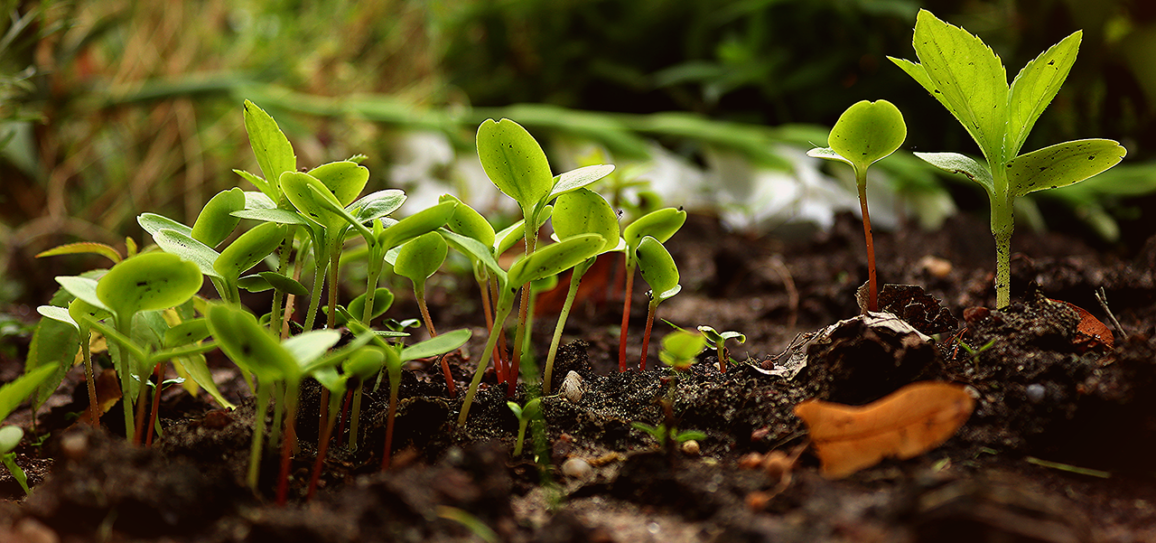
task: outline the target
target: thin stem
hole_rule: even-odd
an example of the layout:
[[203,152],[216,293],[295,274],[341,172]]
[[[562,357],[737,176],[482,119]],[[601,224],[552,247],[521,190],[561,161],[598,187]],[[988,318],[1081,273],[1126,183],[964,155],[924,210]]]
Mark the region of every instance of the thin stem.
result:
[[526,324],[529,306],[529,299],[531,295],[531,283],[525,283],[521,289],[518,324],[515,335],[514,346],[512,350],[511,359],[508,369],[508,379],[507,398],[515,396],[516,388],[520,373],[520,361],[522,353],[522,343],[527,340],[528,331],[526,329]]
[[89,416],[90,424],[95,428],[100,428],[100,418],[99,405],[95,385],[95,379],[92,365],[90,347],[91,333],[87,326],[82,326],[80,330],[82,354],[84,362],[89,400]]
[[[351,387],[346,393],[340,416],[337,431],[338,441],[340,444],[340,437],[344,435],[354,391]],[[351,382],[360,387],[360,381],[355,378],[350,381]]]
[[1009,228],[1006,232],[995,233],[996,249],[997,254],[995,283],[996,297],[996,309],[1002,309],[1006,307],[1010,304],[1010,248],[1011,232]]
[[248,486],[255,492],[258,486],[260,461],[264,442],[265,420],[271,398],[270,383],[259,383],[257,390],[257,399],[254,428],[251,446],[247,479]]
[[624,292],[624,302],[623,315],[621,325],[620,343],[619,350],[620,372],[624,372],[627,368],[626,357],[626,347],[633,285],[634,279],[634,267],[632,259],[626,256],[625,271],[626,282]]
[[512,290],[503,288],[503,293],[498,302],[494,325],[491,332],[466,395],[458,421],[459,426],[464,425],[468,418],[469,410],[476,395],[489,360],[497,343],[497,339],[502,333],[505,322],[512,308]]
[[[336,420],[337,409],[337,405],[329,405],[329,410],[330,414],[324,426],[318,442],[318,450],[308,488],[306,497],[306,501],[310,500],[315,495],[320,475],[327,452],[329,443]],[[341,395],[333,395],[334,400],[332,403],[336,404]]]
[[868,311],[878,311],[876,268],[872,229],[868,209],[866,189],[866,172],[861,173],[857,172],[857,185],[862,217],[868,263],[868,288],[869,292]]
[[[507,370],[504,357],[505,347],[504,336],[493,353],[493,360],[495,364],[495,374],[498,383],[505,383],[507,380]],[[488,287],[490,291],[489,302],[496,309],[496,304],[500,297],[498,290],[498,282],[497,278],[491,278],[488,282]],[[494,324],[491,322],[487,329],[492,332]]]
[[358,447],[359,425],[359,418],[363,394],[364,383],[359,382],[354,391],[353,398],[352,411],[349,423],[349,429],[348,448],[352,451],[356,451]]
[[277,505],[282,506],[286,505],[288,494],[288,480],[291,464],[291,456],[296,440],[296,424],[299,383],[293,382],[286,382],[284,397],[285,409],[285,429],[281,449],[281,458],[277,497]]
[[164,363],[158,363],[154,372],[154,376],[156,384],[153,401],[151,407],[147,433],[147,438],[145,442],[145,447],[151,447],[154,435],[161,397],[162,388]]
[[146,419],[144,409],[147,403],[148,393],[147,385],[148,379],[148,374],[142,374],[138,391],[138,396],[136,402],[136,417],[132,441],[133,445],[140,445],[143,437],[143,424]]
[[[124,418],[126,438],[132,441],[135,429],[131,390],[131,369],[134,363],[132,351],[119,345],[110,344],[110,349],[115,348],[114,354],[118,355],[114,359],[114,365],[120,378],[122,395],[121,401]],[[116,331],[127,337],[131,338],[131,315],[127,318],[123,318],[119,315],[115,317]],[[128,324],[122,321],[129,321]]]
[[574,268],[569,287],[549,348],[542,382],[543,394],[548,395],[551,390],[553,366],[567,319],[577,295],[581,279],[594,259],[592,258]]
[[[293,243],[298,225],[290,225],[288,229],[285,237],[278,248],[279,263],[277,273],[284,275],[289,267],[293,250]],[[273,295],[272,304],[270,315],[270,330],[281,330],[281,324],[283,317],[283,305],[285,293],[279,290],[275,290]]]
[[305,331],[312,330],[320,304],[320,295],[323,287],[326,269],[319,263],[316,267],[313,285],[310,297],[310,301],[306,317],[304,328]]
[[648,313],[645,330],[643,338],[642,349],[639,369],[644,372],[646,368],[646,361],[648,353],[649,342],[658,303],[657,298],[653,298],[648,305]]

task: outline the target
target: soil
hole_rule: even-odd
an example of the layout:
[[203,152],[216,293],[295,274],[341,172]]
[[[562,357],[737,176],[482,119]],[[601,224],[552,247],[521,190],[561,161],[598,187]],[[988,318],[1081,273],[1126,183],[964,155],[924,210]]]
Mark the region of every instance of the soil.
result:
[[[0,541],[333,542],[491,540],[521,542],[944,541],[1101,542],[1156,541],[1156,481],[1150,464],[1156,433],[1156,236],[1133,252],[1102,253],[1069,236],[1021,232],[1013,242],[1013,304],[993,311],[991,239],[983,222],[959,215],[938,232],[877,233],[879,276],[888,287],[882,305],[926,336],[869,325],[860,318],[855,293],[866,273],[861,225],[845,215],[831,231],[793,242],[722,232],[713,218],[695,217],[667,244],[680,267],[683,291],[659,307],[659,316],[687,329],[702,325],[745,333],[746,343],[729,345],[735,362],[721,373],[713,350],[677,379],[658,361],[656,338],[645,371],[618,372],[617,347],[621,304],[604,294],[615,281],[613,263],[592,271],[591,287],[570,318],[564,348],[554,371],[555,390],[571,370],[582,378],[581,397],[547,396],[542,401],[546,435],[511,457],[518,425],[491,373],[464,428],[455,424],[461,400],[448,397],[438,367],[418,366],[403,374],[391,470],[380,471],[388,387],[367,388],[361,447],[351,451],[343,438],[330,447],[317,497],[304,499],[316,452],[318,391],[307,386],[299,418],[300,450],[293,458],[289,505],[275,505],[276,450],[265,456],[257,494],[243,485],[255,409],[244,384],[223,359],[214,361],[222,389],[241,406],[232,412],[175,388],[165,392],[161,409],[163,436],[150,448],[130,446],[118,435],[119,406],[106,413],[101,431],[70,421],[87,404],[82,373],[74,371],[39,416],[36,431],[16,452],[33,488],[27,499],[9,475],[0,476]],[[889,459],[840,480],[825,479],[793,406],[810,398],[861,406],[918,380],[963,384],[976,402],[970,418],[945,444],[907,460]],[[432,287],[433,315],[442,330],[471,326],[475,338],[451,364],[460,391],[469,383],[484,334],[476,293],[447,278]],[[632,306],[630,360],[636,366],[646,314],[644,282],[638,280]],[[693,444],[659,443],[635,422],[704,432]],[[553,327],[550,297],[542,297],[533,341],[543,353]],[[777,450],[789,459],[765,470],[757,460]],[[1120,330],[1094,296],[1101,287]],[[401,298],[393,311],[403,315],[411,302]],[[32,414],[25,410],[14,418],[28,427]],[[1088,328],[1097,319],[1112,328]],[[655,338],[670,330],[659,322]],[[513,400],[526,401],[522,386]]]

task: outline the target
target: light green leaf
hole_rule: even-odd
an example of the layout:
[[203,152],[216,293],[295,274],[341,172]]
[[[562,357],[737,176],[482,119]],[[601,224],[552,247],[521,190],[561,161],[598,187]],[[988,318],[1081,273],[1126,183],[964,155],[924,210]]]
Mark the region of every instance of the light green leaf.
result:
[[403,191],[395,189],[388,189],[368,194],[345,208],[362,223],[368,222],[388,215],[400,207],[407,198]]
[[684,330],[676,330],[663,337],[662,344],[662,350],[678,359],[692,359],[702,352],[706,345],[706,339],[703,335]]
[[293,355],[301,366],[317,359],[323,355],[341,339],[341,332],[334,330],[313,330],[288,338],[282,342],[282,346]]
[[438,270],[445,261],[448,251],[447,243],[438,232],[432,231],[417,237],[405,243],[401,247],[394,265],[394,273],[407,278],[416,283],[423,283]]
[[456,201],[458,204],[453,214],[447,222],[447,227],[454,232],[474,239],[487,246],[493,246],[496,234],[491,224],[479,213],[471,207],[463,203],[453,195],[445,194],[439,197],[439,203],[449,201]]
[[943,22],[926,10],[921,10],[917,16],[913,40],[917,55],[929,79],[943,96],[943,102],[979,145],[990,162],[1003,164],[1008,157],[1003,147],[1006,126],[1009,89],[1006,72],[998,56],[983,42],[963,29]]
[[192,232],[192,228],[167,217],[151,213],[143,213],[136,218],[138,223],[146,232],[155,237],[161,230],[173,230],[191,238]]
[[249,182],[261,192],[264,196],[272,201],[280,198],[279,189],[275,183],[271,183],[256,175],[246,171],[237,169],[233,169],[232,171]]
[[40,383],[49,377],[56,368],[50,365],[34,369],[0,388],[0,420],[4,420],[15,410],[17,406],[30,396]]
[[85,242],[79,242],[58,246],[35,255],[36,258],[70,254],[95,254],[103,256],[112,260],[114,264],[119,262],[123,259],[118,252],[112,247],[103,243]]
[[237,211],[232,213],[232,216],[243,219],[249,219],[267,222],[285,224],[310,225],[311,223],[299,214],[289,210],[272,208],[260,208],[256,209],[246,209]]
[[597,234],[585,234],[572,237],[539,249],[532,254],[520,257],[511,267],[508,273],[508,287],[514,287],[556,274],[572,267],[597,254],[603,243],[602,237]]
[[562,195],[556,200],[552,219],[555,232],[560,240],[579,234],[593,233],[600,235],[604,241],[600,252],[612,250],[618,245],[620,238],[617,216],[610,204],[599,194],[584,188],[580,188]]
[[956,153],[928,153],[914,152],[915,156],[936,167],[951,173],[961,174],[982,186],[991,198],[995,196],[995,189],[992,174],[988,167],[967,156]]
[[15,449],[23,438],[24,434],[23,430],[18,426],[11,425],[0,428],[0,455],[4,455],[9,453]]
[[840,117],[831,131],[829,138],[830,148],[850,162],[858,173],[863,173],[873,163],[893,153],[905,140],[907,131],[902,114],[894,105],[885,100],[871,102],[864,100],[851,105]]
[[223,277],[230,281],[235,281],[240,275],[260,262],[280,246],[287,233],[287,227],[279,224],[266,222],[254,227],[240,236],[222,251],[214,263],[214,269]]
[[438,230],[449,245],[459,252],[467,255],[472,259],[479,261],[485,266],[490,274],[500,278],[501,283],[505,283],[506,271],[499,265],[492,252],[492,248],[484,245],[476,239],[458,234],[443,228]]
[[446,201],[413,214],[401,220],[384,230],[378,238],[379,243],[383,248],[390,249],[408,241],[445,225],[454,212],[457,204],[452,201]]
[[460,329],[445,333],[416,344],[404,348],[400,354],[402,361],[414,360],[448,353],[460,347],[470,339],[472,332],[467,329]]
[[285,293],[303,297],[309,295],[308,289],[301,282],[289,277],[273,271],[266,271],[256,274],[269,283],[271,287]]
[[119,318],[125,318],[140,311],[161,310],[179,305],[190,299],[203,285],[203,277],[196,264],[169,253],[144,253],[128,259],[115,266],[98,281],[96,292],[103,305]]
[[828,147],[829,148],[813,148],[807,151],[807,155],[812,157],[843,162],[855,168],[855,164],[841,155],[833,149]]
[[338,227],[346,222],[344,218],[319,203],[317,199],[322,198],[339,207],[342,205],[328,188],[317,179],[306,173],[296,172],[285,172],[278,181],[285,196],[301,214],[309,218],[328,229]]
[[97,308],[108,309],[100,299],[96,291],[98,282],[94,279],[86,277],[74,276],[59,276],[54,279],[69,293],[78,299],[81,299]]
[[25,372],[29,373],[44,367],[56,368],[55,372],[40,385],[33,404],[37,408],[49,399],[73,365],[80,347],[80,335],[76,327],[51,318],[40,320],[34,331],[25,365]]
[[342,206],[351,205],[364,188],[368,181],[370,174],[368,169],[353,162],[347,161],[340,161],[322,165],[309,171],[308,174],[320,181],[335,196]]
[[240,289],[253,293],[265,292],[274,288],[266,279],[257,274],[252,274],[237,278],[236,282],[236,286]]
[[549,195],[553,187],[553,177],[545,154],[535,139],[521,126],[512,120],[504,119],[496,122],[489,118],[479,126],[476,141],[480,161],[488,177],[501,191],[518,202],[524,214],[530,213],[537,204]]
[[1055,96],[1065,80],[1076,59],[1082,37],[1082,31],[1077,31],[1051,47],[1026,65],[1013,80],[1008,98],[1008,118],[1005,148],[1007,157],[1015,157],[1019,152],[1036,121]]
[[675,295],[681,290],[677,266],[669,253],[663,245],[651,236],[646,236],[640,242],[635,252],[642,277],[650,285],[653,298],[659,302],[663,301]]
[[1030,192],[1073,184],[1093,176],[1118,164],[1126,154],[1126,149],[1114,141],[1102,139],[1087,139],[1066,142],[1054,145],[1017,157],[1007,165],[1009,189],[1014,196],[1021,196]]
[[42,305],[37,307],[37,312],[44,317],[70,325],[75,329],[79,328],[78,324],[71,316],[67,308],[49,305]]
[[225,398],[217,387],[213,379],[211,370],[208,367],[204,355],[196,355],[179,357],[172,359],[172,362],[180,367],[200,388],[204,390],[225,409],[231,410],[236,408],[236,405],[230,402]]
[[183,233],[173,230],[165,229],[153,235],[154,240],[166,253],[180,257],[195,264],[202,274],[220,279],[221,275],[214,267],[216,261],[220,255],[215,250]]
[[561,195],[586,186],[591,184],[605,177],[614,171],[615,166],[603,164],[588,166],[565,172],[556,177],[554,184],[547,201],[552,200]]
[[662,208],[647,214],[634,221],[623,230],[623,238],[625,239],[630,257],[633,258],[634,250],[645,236],[654,237],[658,242],[663,243],[670,239],[681,227],[686,221],[686,212],[680,209],[670,208]]
[[[246,100],[244,104],[244,122],[254,154],[266,180],[275,184],[284,172],[293,172],[297,170],[296,159],[292,146],[278,126],[274,119],[263,110],[251,102]],[[279,199],[263,190],[268,195],[275,201]]]
[[169,328],[164,333],[164,338],[163,343],[164,347],[169,348],[190,344],[205,340],[210,334],[206,318],[197,318],[185,321]]
[[240,222],[240,218],[233,216],[232,212],[244,210],[246,202],[244,192],[239,188],[234,188],[220,192],[208,201],[202,209],[193,225],[189,234],[193,238],[211,247],[217,246],[229,236]]
[[365,346],[353,353],[342,365],[345,372],[363,381],[367,380],[378,373],[384,365],[387,356],[384,350],[376,346]]
[[243,309],[223,304],[215,304],[210,307],[207,315],[209,327],[216,342],[223,352],[240,367],[258,376],[260,380],[277,381],[283,379],[299,379],[300,369],[293,355],[265,328],[260,325],[252,314]]

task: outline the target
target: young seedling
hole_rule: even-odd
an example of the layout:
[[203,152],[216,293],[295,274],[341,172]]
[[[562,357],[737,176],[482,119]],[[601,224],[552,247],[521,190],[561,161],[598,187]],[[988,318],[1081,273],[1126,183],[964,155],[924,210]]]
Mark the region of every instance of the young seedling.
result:
[[[431,338],[436,337],[437,333],[428,311],[425,293],[425,282],[443,265],[449,249],[443,237],[435,231],[426,233],[411,240],[402,245],[394,263],[394,270],[396,274],[409,279],[412,283],[415,296],[423,320]],[[446,381],[448,394],[452,398],[456,396],[455,386],[448,364],[443,356],[438,358]]]
[[320,369],[313,374],[314,378],[330,392],[327,421],[320,432],[315,462],[306,497],[309,501],[315,494],[339,409],[339,402],[351,380],[359,385],[364,376],[372,375],[381,370],[386,359],[385,349],[375,346],[365,346],[353,353],[343,364],[343,372],[339,373],[334,366]]
[[518,420],[519,424],[519,428],[513,452],[514,457],[520,456],[523,448],[525,432],[530,421],[537,415],[540,410],[540,403],[541,397],[530,400],[523,408],[513,401],[508,401],[507,405]]
[[671,368],[677,374],[686,371],[697,361],[697,357],[707,345],[707,337],[702,334],[698,334],[686,330],[678,329],[666,335],[662,341],[662,347],[659,354],[660,361]]
[[[0,388],[0,421],[6,419],[16,407],[33,393],[39,385],[51,375],[55,369],[51,366],[43,366],[22,376]],[[22,429],[16,426],[6,426],[0,429],[0,460],[27,495],[29,491],[26,474],[15,462],[15,449],[23,438],[24,433]]]
[[725,373],[728,364],[730,364],[729,352],[726,346],[726,341],[732,339],[737,339],[740,344],[745,343],[746,339],[745,335],[736,331],[732,331],[718,332],[710,326],[697,326],[698,331],[706,338],[707,346],[716,351],[719,364],[720,373]]
[[828,148],[816,148],[809,151],[807,155],[847,163],[853,168],[860,202],[868,262],[869,292],[868,311],[878,311],[876,270],[874,246],[866,192],[868,166],[896,151],[906,138],[906,125],[899,109],[885,99],[875,102],[861,101],[849,107],[840,117],[830,132]]
[[623,229],[623,237],[626,247],[624,305],[620,336],[619,355],[620,371],[626,371],[626,346],[631,302],[635,270],[638,264],[636,250],[644,237],[649,236],[661,243],[665,242],[679,230],[686,220],[686,212],[680,209],[662,208],[639,218]]
[[[613,250],[624,250],[625,244],[619,234],[619,227],[616,215],[608,202],[601,196],[585,188],[582,188],[558,197],[552,217],[555,234],[558,239],[565,239],[576,235],[592,233],[600,235],[604,241],[598,255]],[[572,269],[569,288],[558,319],[548,352],[542,384],[544,394],[550,394],[553,365],[567,319],[577,295],[581,279],[594,263],[598,254],[578,264]]]
[[1113,140],[1091,139],[1064,142],[1024,154],[1019,153],[1036,121],[1058,92],[1075,61],[1082,36],[1080,31],[1071,34],[1027,64],[1008,86],[1006,71],[999,57],[983,42],[963,29],[945,23],[926,10],[920,10],[914,30],[913,44],[920,63],[888,57],[934,96],[965,128],[979,146],[986,160],[986,166],[965,155],[954,153],[915,153],[918,157],[948,172],[960,173],[982,186],[988,195],[991,208],[991,228],[996,244],[996,308],[1003,308],[1010,304],[1010,240],[1014,228],[1013,207],[1016,198],[1035,191],[1069,185],[1091,177],[1116,165],[1126,154],[1126,149]]
[[85,372],[89,402],[88,414],[90,423],[95,427],[99,427],[100,417],[90,350],[91,340],[91,331],[84,317],[86,316],[94,320],[103,320],[110,316],[109,312],[78,298],[70,302],[67,309],[49,305],[40,306],[36,309],[42,316],[65,323],[77,330],[82,359],[85,367]]
[[639,370],[645,371],[650,337],[656,312],[660,303],[676,295],[680,290],[678,269],[669,253],[659,241],[650,236],[646,236],[639,243],[635,253],[642,276],[650,286],[647,322],[643,339]]

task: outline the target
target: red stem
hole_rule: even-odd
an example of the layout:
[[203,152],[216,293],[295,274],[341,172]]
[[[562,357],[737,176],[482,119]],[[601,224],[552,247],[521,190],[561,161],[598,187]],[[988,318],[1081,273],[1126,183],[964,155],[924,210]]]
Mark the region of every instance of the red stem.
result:
[[296,412],[295,405],[291,405],[288,410],[292,412],[286,413],[285,430],[282,439],[281,461],[277,497],[277,506],[283,506],[287,503],[288,487],[288,478],[291,465],[291,455],[294,444],[296,440]]
[[439,361],[447,384],[448,394],[450,398],[456,398],[456,391],[454,382],[446,356],[446,355],[439,356]]
[[[350,388],[343,403],[343,406],[339,422],[337,436],[344,436],[347,418],[351,404],[352,397],[354,393],[354,389]],[[356,386],[361,386],[360,380],[356,380]]]
[[524,336],[527,332],[526,327],[528,313],[531,284],[527,283],[522,286],[519,313],[519,322],[515,339],[514,347],[512,350],[511,360],[508,370],[508,379],[507,398],[512,398],[516,393],[516,387],[520,373],[520,361]]
[[872,230],[867,204],[866,191],[866,182],[858,183],[859,200],[860,200],[868,263],[869,281],[869,292],[868,311],[878,311],[876,269]]
[[330,439],[332,434],[333,425],[331,418],[324,427],[318,443],[318,452],[315,461],[305,501],[309,501],[315,494],[324,460],[326,456]]
[[646,367],[646,362],[650,337],[655,314],[656,312],[657,304],[652,303],[649,304],[648,313],[645,331],[643,339],[640,366],[640,371],[645,371]]
[[[495,369],[495,375],[497,383],[505,383],[507,380],[507,373],[506,364],[503,356],[506,346],[504,337],[500,336],[498,344],[492,355]],[[491,291],[488,297],[488,304],[496,303],[498,297],[496,281],[490,282],[488,281]],[[487,330],[491,333],[494,325],[491,316],[488,322]],[[483,360],[478,363],[484,363]]]
[[156,383],[155,392],[148,425],[146,447],[150,447],[153,440],[156,420],[157,420],[162,389],[163,363],[157,365],[154,372]]
[[634,277],[631,269],[626,269],[626,285],[624,291],[624,307],[621,328],[619,354],[620,364],[620,372],[625,372],[627,368],[626,357],[626,349],[629,319],[631,303],[633,283]]

